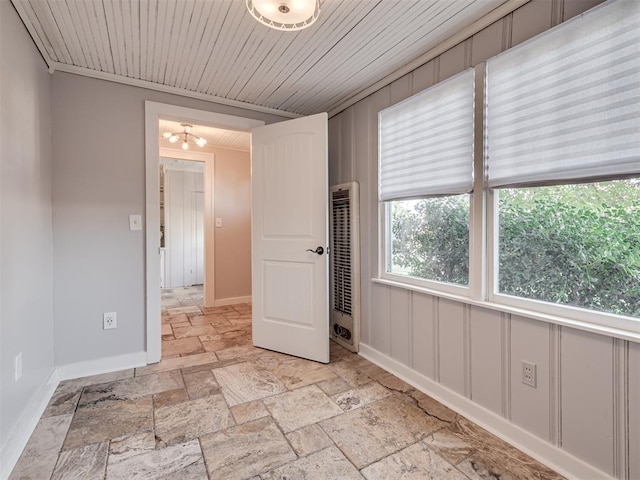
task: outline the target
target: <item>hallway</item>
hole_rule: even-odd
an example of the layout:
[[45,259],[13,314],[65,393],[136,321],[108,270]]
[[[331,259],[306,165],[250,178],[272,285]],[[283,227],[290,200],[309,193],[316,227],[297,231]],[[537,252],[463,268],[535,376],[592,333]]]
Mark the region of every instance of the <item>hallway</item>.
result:
[[332,343],[330,364],[325,365],[253,347],[251,341],[251,304],[209,308],[200,307],[202,288],[193,287],[163,292],[163,360],[158,364],[107,374],[61,382],[10,479],[128,479],[316,480],[381,479],[561,479],[558,475],[374,364]]

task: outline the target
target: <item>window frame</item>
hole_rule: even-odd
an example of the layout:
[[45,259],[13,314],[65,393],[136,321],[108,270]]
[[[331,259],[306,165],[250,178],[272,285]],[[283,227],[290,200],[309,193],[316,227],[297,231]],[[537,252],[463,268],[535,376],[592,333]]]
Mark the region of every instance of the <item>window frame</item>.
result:
[[[590,324],[603,327],[636,333],[640,333],[640,318],[630,317],[609,312],[595,310],[563,304],[558,304],[550,302],[505,294],[498,291],[499,287],[499,189],[488,189],[487,202],[487,231],[489,231],[487,248],[488,266],[487,278],[488,286],[487,301],[492,303],[561,318],[571,321]],[[617,180],[622,178],[603,178],[602,181]],[[576,183],[568,182],[561,185],[571,185]]]
[[461,285],[406,275],[401,275],[388,271],[388,268],[391,264],[391,247],[392,245],[390,236],[391,214],[391,205],[392,201],[379,202],[380,226],[380,239],[379,266],[380,278],[401,284],[405,284],[426,289],[435,292],[442,292],[458,296],[466,297],[471,296],[472,278],[472,256],[471,251],[473,226],[474,193],[469,194],[469,276],[467,285]]

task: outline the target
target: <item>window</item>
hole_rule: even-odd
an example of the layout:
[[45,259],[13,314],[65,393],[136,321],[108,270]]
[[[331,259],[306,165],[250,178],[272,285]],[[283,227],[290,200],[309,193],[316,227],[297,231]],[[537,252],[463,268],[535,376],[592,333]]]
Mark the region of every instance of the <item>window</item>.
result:
[[640,181],[635,179],[596,183],[499,190],[497,291],[501,294],[640,318]]
[[469,281],[469,204],[470,194],[435,198],[391,202],[388,208],[389,217],[388,222],[390,239],[387,272],[394,274],[466,286]]
[[[487,61],[485,113],[487,184],[493,191],[494,228],[490,229],[494,260],[490,300],[582,320],[590,318],[597,322],[620,326],[625,322],[600,321],[593,311],[640,318],[640,181],[640,42],[638,38],[640,11],[638,2],[620,1],[605,4],[577,19]],[[557,309],[558,304],[583,309]]]
[[473,185],[473,142],[474,70],[469,70],[453,78],[380,112],[379,195],[384,211],[385,238],[384,251],[384,277],[412,282],[440,282],[465,287],[469,284],[469,246],[470,202]]
[[[465,72],[379,113],[379,195],[382,222],[381,279],[432,289],[443,294],[464,294],[473,302],[501,309],[547,316],[640,334],[640,36],[640,2],[633,0],[611,0],[486,62],[482,101],[484,105],[482,146],[474,136],[474,71]],[[484,158],[473,158],[473,149],[484,148]],[[483,178],[473,178],[473,172],[484,172]]]

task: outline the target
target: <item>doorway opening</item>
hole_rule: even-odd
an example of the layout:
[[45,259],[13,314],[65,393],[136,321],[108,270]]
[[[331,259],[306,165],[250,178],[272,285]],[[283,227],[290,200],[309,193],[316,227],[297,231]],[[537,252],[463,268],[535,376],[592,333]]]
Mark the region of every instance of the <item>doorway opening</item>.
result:
[[[160,167],[162,131],[160,125],[161,120],[184,123],[231,132],[242,132],[248,137],[251,129],[265,124],[261,121],[152,102],[145,102],[146,185],[146,298],[147,334],[147,363],[157,363],[161,358],[162,323],[161,318],[161,279],[162,275],[161,256]],[[203,291],[203,308],[214,308],[222,303],[232,304],[250,298],[250,293],[233,297],[223,288],[217,288],[217,270],[225,263],[219,259],[216,263],[216,246],[226,238],[222,231],[231,231],[238,216],[234,210],[228,216],[216,215],[214,207],[216,193],[224,193],[224,184],[215,184],[214,177],[216,170],[215,161],[222,156],[208,140],[208,144],[213,151],[208,152],[210,159],[200,158],[204,163],[204,186],[203,201],[205,238],[204,242]],[[250,219],[250,193],[251,185],[249,176],[246,196],[249,200],[248,215]],[[250,263],[250,221],[249,230],[246,235],[249,247],[248,258]],[[247,159],[247,169],[250,175],[250,160],[249,153],[245,152]],[[200,154],[194,145],[191,155]],[[233,197],[230,201],[232,208],[237,202]],[[223,257],[233,259],[235,255],[231,254]],[[207,236],[206,231],[215,232],[215,240],[213,232]]]

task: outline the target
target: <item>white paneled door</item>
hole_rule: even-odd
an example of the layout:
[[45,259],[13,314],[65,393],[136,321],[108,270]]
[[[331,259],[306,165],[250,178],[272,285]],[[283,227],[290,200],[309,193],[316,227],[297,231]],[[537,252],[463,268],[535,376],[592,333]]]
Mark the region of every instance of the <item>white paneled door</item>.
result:
[[328,189],[327,114],[324,113],[252,129],[252,249],[253,341],[256,346],[325,363],[329,362],[328,267]]

